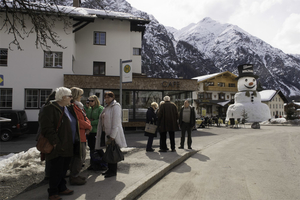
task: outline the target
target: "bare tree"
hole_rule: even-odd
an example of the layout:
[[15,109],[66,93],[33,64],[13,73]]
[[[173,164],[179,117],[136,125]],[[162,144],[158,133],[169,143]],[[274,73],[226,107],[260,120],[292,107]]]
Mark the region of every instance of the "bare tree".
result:
[[[10,50],[13,44],[20,50],[22,50],[20,43],[21,40],[23,40],[31,35],[35,34],[35,44],[36,48],[49,49],[51,43],[58,47],[65,48],[60,42],[61,41],[59,35],[55,32],[53,28],[56,22],[62,21],[64,25],[64,30],[72,26],[72,22],[69,18],[70,12],[73,10],[67,10],[65,6],[60,6],[65,0],[1,0],[0,5],[0,31],[4,31],[5,33],[13,35],[13,39],[9,45]],[[98,6],[101,7],[100,2],[103,0],[95,0],[98,2]]]

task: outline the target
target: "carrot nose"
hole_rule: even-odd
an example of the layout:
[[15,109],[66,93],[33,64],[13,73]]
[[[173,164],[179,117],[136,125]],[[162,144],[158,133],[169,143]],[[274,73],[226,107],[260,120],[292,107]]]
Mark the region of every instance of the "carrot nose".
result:
[[253,84],[253,82],[250,82],[249,85],[252,86]]

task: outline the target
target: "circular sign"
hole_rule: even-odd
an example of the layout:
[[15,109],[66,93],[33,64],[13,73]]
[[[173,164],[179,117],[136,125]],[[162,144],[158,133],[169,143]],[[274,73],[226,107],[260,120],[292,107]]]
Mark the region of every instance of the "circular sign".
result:
[[127,73],[128,73],[132,70],[131,69],[130,65],[126,65],[124,68],[124,72]]

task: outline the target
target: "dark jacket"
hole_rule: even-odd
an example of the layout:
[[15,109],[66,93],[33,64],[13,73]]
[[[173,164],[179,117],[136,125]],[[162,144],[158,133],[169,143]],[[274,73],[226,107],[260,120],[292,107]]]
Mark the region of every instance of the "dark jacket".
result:
[[[196,119],[194,107],[189,106],[190,108],[190,126],[191,128],[195,126],[195,123]],[[179,119],[179,123],[181,127],[183,123],[182,119],[183,117],[183,111],[184,107],[182,107],[180,111]]]
[[60,156],[63,157],[72,157],[73,155],[73,140],[71,127],[70,122],[68,118],[64,113],[57,133],[56,130],[62,111],[61,107],[55,102],[51,102],[51,103],[44,107],[43,111],[40,116],[39,120],[41,127],[41,132],[49,141],[52,145],[56,145],[56,146],[51,153],[47,154],[46,155],[46,160],[50,160]]
[[[157,116],[154,109],[151,107],[149,107],[146,113],[146,123],[157,124]],[[157,132],[154,134],[146,132],[145,133],[144,135],[147,136],[152,136],[157,137]]]
[[165,101],[160,107],[158,114],[158,119],[159,131],[162,132],[173,131],[177,131],[179,130],[178,121],[177,123],[178,118],[178,114],[177,107],[174,103],[169,101]]

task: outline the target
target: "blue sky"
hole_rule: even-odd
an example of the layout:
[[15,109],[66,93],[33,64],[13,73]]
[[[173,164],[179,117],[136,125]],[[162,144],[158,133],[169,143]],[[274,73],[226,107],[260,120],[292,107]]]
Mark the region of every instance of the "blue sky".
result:
[[286,53],[296,54],[300,54],[300,0],[217,0],[136,0],[127,0],[133,8],[152,14],[161,24],[179,29],[183,28],[191,23],[196,23],[200,21],[205,17],[209,17],[221,23],[228,23],[236,25],[253,35],[263,40],[276,48],[280,49]]

